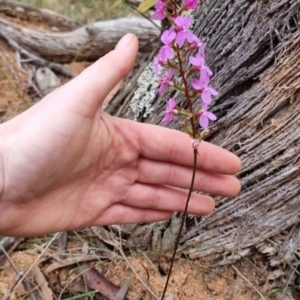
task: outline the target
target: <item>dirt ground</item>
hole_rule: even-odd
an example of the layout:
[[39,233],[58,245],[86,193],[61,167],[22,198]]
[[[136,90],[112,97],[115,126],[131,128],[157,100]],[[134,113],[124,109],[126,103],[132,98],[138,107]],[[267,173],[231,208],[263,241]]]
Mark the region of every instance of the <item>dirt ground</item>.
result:
[[[96,260],[88,246],[88,254],[93,256],[94,262],[81,261],[74,259],[74,263],[69,265],[55,268],[54,264],[63,261],[54,259],[60,254],[57,248],[51,246],[42,256],[44,239],[30,239],[22,242],[10,255],[18,270],[28,274],[28,277],[36,290],[40,290],[43,295],[43,299],[103,299],[99,296],[92,296],[84,291],[91,291],[96,289],[79,288],[78,280],[81,276],[76,269],[84,263],[100,271],[104,277],[118,286],[122,285],[126,279],[130,280],[128,299],[132,300],[143,299],[155,299],[138,279],[136,273],[145,281],[155,295],[161,295],[166,278],[164,270],[169,262],[165,257],[154,260],[147,257],[147,253],[127,253],[127,263],[120,255],[113,252],[116,257],[101,259]],[[202,261],[191,261],[182,258],[176,261],[168,292],[175,293],[176,299],[217,300],[239,300],[270,299],[265,293],[263,298],[258,294],[267,292],[271,287],[266,284],[259,286],[258,281],[253,283],[248,279],[250,274],[238,272],[239,266],[228,266],[216,269],[206,264]],[[29,72],[21,66],[20,59],[13,50],[0,40],[0,116],[2,123],[17,115],[34,104],[40,96],[28,84],[31,80]],[[0,296],[3,297],[13,285],[17,276],[6,257],[0,261]],[[65,259],[83,254],[83,248],[90,243],[83,238],[80,242],[69,242]],[[26,299],[31,292],[21,284],[13,290],[10,299]],[[83,61],[83,63],[75,63],[66,66],[78,74],[90,64]],[[44,284],[37,283],[37,277],[43,276]],[[41,28],[39,24],[30,24],[30,28]],[[46,272],[49,265],[54,269],[50,272]],[[26,25],[22,21],[18,20],[17,24]],[[42,288],[49,286],[48,293]],[[62,82],[66,82],[66,79],[62,78]],[[39,268],[32,268],[35,264]],[[129,264],[134,268],[134,273]],[[42,271],[42,276],[38,271]]]
[[[209,268],[205,267],[198,261],[178,260],[175,265],[168,291],[176,295],[175,299],[220,300],[240,300],[261,299],[255,291],[246,281],[241,278],[233,278],[231,273],[227,267],[222,270],[213,271]],[[99,262],[93,265],[100,269],[105,278],[119,286],[127,279],[130,279],[130,286],[128,296],[128,300],[148,299],[152,299],[144,286],[133,273],[128,263],[121,259],[114,263]],[[148,285],[154,294],[159,296],[162,292],[166,277],[160,274],[157,264],[144,257],[128,257],[128,261],[135,271]],[[58,269],[53,269],[51,273],[45,276],[45,280],[57,297],[61,291],[65,290],[60,299],[75,299],[67,296],[68,292],[75,289],[78,283],[76,276],[71,275],[76,267],[72,266]],[[26,251],[14,251],[11,256],[18,270],[24,272],[31,269],[38,255],[34,254],[34,250]],[[16,274],[12,269],[8,261],[4,261],[3,265],[3,269],[0,273],[0,296],[2,297],[10,288],[13,284],[16,278]],[[30,291],[26,290],[23,285],[19,285],[11,295],[11,299],[26,299]],[[41,286],[37,287],[34,279],[37,275],[35,269],[28,273],[28,277],[33,283],[35,287],[41,289]],[[45,258],[39,260],[40,269],[45,272],[46,268],[42,267]],[[89,299],[84,296],[76,299]],[[56,254],[52,250],[52,255]],[[101,298],[91,298],[94,299],[103,299]]]

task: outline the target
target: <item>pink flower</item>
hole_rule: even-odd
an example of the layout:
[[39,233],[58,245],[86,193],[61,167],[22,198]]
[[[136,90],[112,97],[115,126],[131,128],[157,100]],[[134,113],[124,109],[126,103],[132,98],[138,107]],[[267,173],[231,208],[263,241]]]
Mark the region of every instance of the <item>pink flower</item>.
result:
[[[196,67],[200,72],[200,77],[202,77],[206,75],[209,77],[213,75],[213,73],[208,66],[205,66],[205,60],[202,54],[200,53],[198,53],[195,57],[191,56],[189,59],[190,63]],[[204,74],[205,73],[207,74]]]
[[164,116],[163,121],[167,124],[168,124],[172,121],[173,115],[174,114],[178,113],[178,111],[174,108],[176,107],[176,103],[174,99],[172,98],[170,98],[167,103],[167,107],[165,117]]
[[206,75],[208,74],[203,73],[199,80],[193,79],[192,82],[191,82],[194,89],[202,93],[201,96],[203,102],[207,104],[210,104],[211,102],[211,96],[217,96],[218,94],[218,92],[212,88],[208,86],[209,80],[209,76]]
[[196,8],[198,6],[199,2],[198,0],[184,0],[185,4],[188,9],[192,9],[192,10]]
[[160,50],[158,55],[158,59],[164,62],[169,59],[173,59],[174,57],[174,52],[171,46],[171,44],[174,40],[176,38],[176,34],[172,28],[168,30],[167,30],[162,34],[161,39],[162,43],[166,46],[163,46]]
[[177,26],[177,32],[176,41],[179,46],[182,47],[186,39],[190,43],[192,43],[194,40],[194,35],[189,30],[192,20],[191,16],[181,17],[183,16],[178,16],[174,21]]
[[202,103],[202,108],[200,112],[199,111],[200,116],[199,121],[200,126],[205,129],[207,128],[209,124],[209,120],[214,121],[218,118],[212,113],[207,110],[207,105],[206,103]]
[[150,18],[151,20],[155,19],[162,20],[165,18],[165,10],[164,10],[166,5],[167,4],[160,0],[158,0],[158,1],[155,6],[156,11],[152,14]]
[[193,41],[189,47],[190,50],[199,48],[199,54],[201,54],[205,60],[205,52],[204,45],[200,38],[199,38],[195,35],[193,35]]
[[168,73],[166,73],[163,77],[160,82],[161,84],[158,90],[158,93],[161,95],[165,90],[166,86],[170,86],[174,85],[172,81],[169,80],[173,77],[173,76],[175,72],[174,70],[173,70]]

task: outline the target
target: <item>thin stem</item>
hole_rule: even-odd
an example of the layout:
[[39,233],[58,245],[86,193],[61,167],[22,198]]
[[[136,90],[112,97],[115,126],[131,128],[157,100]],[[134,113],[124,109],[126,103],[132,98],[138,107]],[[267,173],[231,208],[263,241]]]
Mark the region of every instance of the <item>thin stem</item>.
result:
[[194,160],[192,178],[190,187],[186,202],[184,211],[181,222],[180,227],[178,234],[176,238],[175,245],[169,270],[168,273],[167,278],[161,300],[163,300],[165,296],[169,282],[175,258],[176,253],[179,245],[181,235],[183,228],[187,215],[187,211],[189,203],[193,189],[194,185],[196,172],[197,166],[197,159],[198,153],[197,149],[194,149]]
[[[178,60],[179,66],[179,72],[181,77],[183,81],[184,87],[184,91],[185,97],[188,103],[189,108],[191,115],[194,115],[193,108],[193,103],[191,99],[190,98],[188,85],[188,81],[185,75],[185,74],[182,57],[180,51],[179,47],[176,44],[175,49]],[[195,140],[196,136],[196,131],[194,122],[193,118],[190,118],[191,125],[193,132],[193,137]]]
[[[167,278],[162,296],[162,300],[164,299],[167,289],[172,271],[176,253],[178,248],[180,239],[185,221],[186,221],[188,207],[191,196],[194,186],[195,177],[197,164],[197,158],[198,152],[197,147],[194,151],[194,159],[192,179],[187,198],[184,211],[181,220],[180,228],[175,241],[175,245]],[[184,64],[183,58],[177,45],[175,45],[175,49],[178,60],[179,68],[179,72],[181,77],[183,81],[184,89],[184,94],[186,99],[188,103],[189,110],[192,116],[194,115],[193,108],[193,102],[190,96],[188,84],[188,80],[186,77],[183,64]],[[192,131],[192,135],[195,140],[196,137],[196,130],[193,117],[190,118]]]

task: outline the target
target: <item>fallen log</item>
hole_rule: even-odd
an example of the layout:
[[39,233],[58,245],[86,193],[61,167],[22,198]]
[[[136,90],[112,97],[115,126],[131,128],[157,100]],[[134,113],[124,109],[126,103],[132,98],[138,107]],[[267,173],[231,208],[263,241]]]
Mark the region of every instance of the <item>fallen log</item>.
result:
[[5,19],[0,17],[0,29],[1,35],[4,35],[15,41],[20,46],[53,62],[66,63],[74,61],[94,61],[108,52],[113,49],[122,36],[129,32],[134,33],[139,39],[141,49],[148,44],[151,49],[151,43],[156,42],[160,32],[152,23],[145,19],[136,17],[130,18],[123,18],[114,20],[98,22],[93,23],[68,32],[47,32],[39,31],[19,26]]

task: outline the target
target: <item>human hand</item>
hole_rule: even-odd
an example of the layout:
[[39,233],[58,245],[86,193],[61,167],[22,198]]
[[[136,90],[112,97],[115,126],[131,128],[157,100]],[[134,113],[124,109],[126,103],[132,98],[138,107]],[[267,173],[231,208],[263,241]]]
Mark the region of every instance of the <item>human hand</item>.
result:
[[[47,96],[42,101],[15,118],[0,126],[0,179],[0,234],[14,236],[34,236],[53,232],[69,230],[98,225],[157,221],[171,217],[174,211],[183,211],[190,182],[192,174],[193,154],[190,137],[184,133],[153,125],[139,123],[110,116],[101,110],[102,103],[108,93],[132,68],[137,54],[138,44],[136,37],[129,33],[117,46],[115,50],[99,60],[76,78]],[[240,160],[234,155],[216,146],[203,142],[199,146],[199,155],[195,186],[196,190],[224,196],[234,196],[240,191],[240,182],[232,176],[240,169]],[[194,193],[191,198],[188,213],[203,215],[211,213],[214,208],[214,201],[211,197]]]

